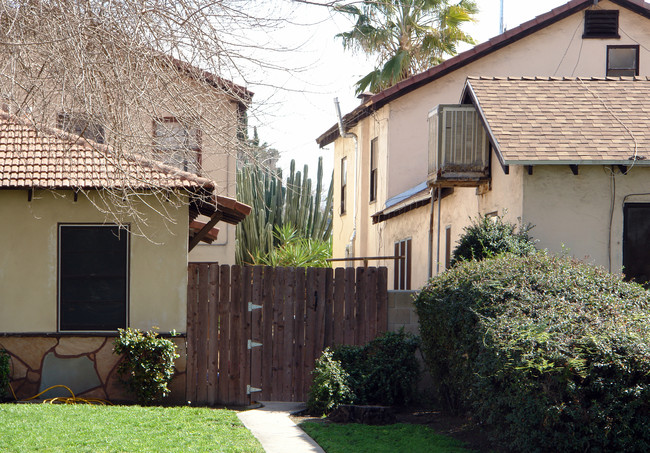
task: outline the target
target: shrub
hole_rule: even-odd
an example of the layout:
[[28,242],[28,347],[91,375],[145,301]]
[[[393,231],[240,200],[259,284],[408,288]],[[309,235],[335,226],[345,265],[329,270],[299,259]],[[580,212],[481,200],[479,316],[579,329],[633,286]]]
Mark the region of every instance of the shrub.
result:
[[353,402],[354,396],[349,387],[349,376],[342,367],[340,361],[333,358],[333,354],[330,348],[326,348],[320,357],[316,360],[313,372],[313,383],[310,389],[310,395],[307,404],[307,408],[310,413],[317,415],[328,413],[342,404],[347,404]]
[[565,258],[551,257],[542,252],[522,257],[508,255],[482,261],[466,261],[433,279],[417,296],[416,307],[420,320],[423,350],[441,401],[456,411],[473,410],[481,422],[490,427],[503,449],[517,451],[545,451],[551,446],[556,451],[647,451],[650,447],[650,306],[650,295],[639,285],[625,282],[601,269]]
[[[415,356],[415,352],[419,345],[419,338],[401,330],[400,332],[387,332],[363,346],[343,345],[324,352],[319,361],[324,360],[336,364],[336,373],[330,371],[330,376],[320,371],[317,363],[313,385],[310,392],[310,400],[318,401],[330,395],[320,387],[338,389],[341,384],[337,379],[343,377],[342,381],[350,391],[349,402],[361,404],[400,405],[411,403],[419,375],[419,365]],[[346,403],[339,402],[327,410],[317,413],[324,413]],[[316,385],[317,378],[325,380]]]
[[124,355],[123,359],[118,368],[118,372],[128,391],[135,395],[140,404],[150,404],[159,402],[164,397],[168,395],[170,391],[168,386],[174,376],[174,359],[180,356],[176,353],[176,346],[171,340],[162,338],[154,331],[143,332],[137,329],[119,329],[119,336],[114,342],[114,353]]
[[10,367],[10,356],[5,349],[0,349],[0,401],[2,401],[7,397],[10,383],[11,372]]
[[457,262],[466,260],[491,258],[503,253],[512,253],[521,256],[536,252],[534,242],[528,233],[532,229],[531,225],[523,226],[518,229],[514,224],[504,221],[502,216],[490,217],[479,216],[470,226],[464,228],[464,232],[458,242],[458,247],[453,251],[451,264],[455,266]]

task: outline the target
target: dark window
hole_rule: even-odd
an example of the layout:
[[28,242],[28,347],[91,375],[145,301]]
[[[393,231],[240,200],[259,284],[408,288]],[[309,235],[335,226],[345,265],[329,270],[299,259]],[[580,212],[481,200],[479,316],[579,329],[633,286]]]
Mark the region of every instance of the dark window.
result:
[[377,195],[377,164],[378,142],[377,137],[371,141],[370,154],[370,202],[376,201]]
[[341,196],[340,213],[345,215],[346,211],[346,205],[347,173],[347,158],[345,157],[341,159]]
[[623,272],[627,280],[633,280],[639,283],[646,284],[650,281],[650,261],[648,258],[650,255],[650,203],[632,203],[624,205],[623,260]]
[[199,174],[201,149],[200,144],[201,134],[199,129],[183,123],[173,117],[167,117],[154,121],[154,140],[157,153],[159,153],[161,161],[182,170]]
[[105,133],[103,125],[95,118],[90,115],[77,113],[59,113],[57,119],[57,127],[67,132],[78,135],[101,144],[105,143]]
[[402,257],[402,259],[396,259],[394,267],[394,290],[411,290],[411,273],[412,271],[411,266],[412,244],[411,239],[406,239],[396,242],[395,243],[395,257]]
[[59,225],[59,331],[104,331],[125,328],[127,324],[128,275],[128,251],[129,234],[127,230],[114,225]]
[[618,33],[619,23],[619,10],[585,10],[585,17],[583,38],[620,38]]
[[607,76],[615,77],[622,76],[635,76],[639,75],[639,45],[622,45],[620,46],[607,46]]

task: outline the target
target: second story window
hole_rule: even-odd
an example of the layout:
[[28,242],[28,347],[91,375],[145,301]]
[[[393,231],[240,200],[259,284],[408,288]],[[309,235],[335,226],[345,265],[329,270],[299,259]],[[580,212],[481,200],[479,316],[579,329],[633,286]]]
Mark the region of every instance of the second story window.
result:
[[607,46],[607,77],[632,76],[639,76],[639,45],[618,45],[616,46]]
[[57,117],[57,127],[69,133],[77,135],[101,144],[105,143],[105,134],[103,125],[93,116],[87,114],[66,112],[64,113],[59,113]]
[[374,138],[371,142],[370,153],[370,195],[369,199],[371,203],[372,202],[376,201],[377,195],[377,165],[378,143],[378,139]]
[[340,187],[341,191],[341,195],[340,214],[346,214],[346,205],[347,173],[347,158],[343,157],[341,160],[341,185]]
[[201,135],[199,129],[188,125],[173,117],[167,117],[154,121],[154,143],[156,152],[159,154],[159,160],[182,170],[194,173],[198,173],[200,168],[201,152],[200,143]]

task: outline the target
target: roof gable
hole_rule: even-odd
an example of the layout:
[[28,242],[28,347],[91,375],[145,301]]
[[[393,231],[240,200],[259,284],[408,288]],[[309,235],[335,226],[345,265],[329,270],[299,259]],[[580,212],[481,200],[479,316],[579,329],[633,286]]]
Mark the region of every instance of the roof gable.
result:
[[475,105],[485,125],[498,158],[503,165],[564,164],[605,164],[628,165],[634,162],[638,165],[650,165],[650,111],[650,78],[468,78],[465,93]]
[[[343,123],[348,127],[354,126],[361,120],[392,101],[492,53],[512,43],[520,40],[569,16],[594,5],[594,0],[571,0],[571,1],[520,25],[449,59],[440,64],[400,82],[395,85],[372,96],[361,105],[343,117]],[[642,0],[610,0],[611,2],[650,19],[650,5]],[[320,136],[316,140],[321,148],[331,143],[339,137],[338,125],[336,123]]]

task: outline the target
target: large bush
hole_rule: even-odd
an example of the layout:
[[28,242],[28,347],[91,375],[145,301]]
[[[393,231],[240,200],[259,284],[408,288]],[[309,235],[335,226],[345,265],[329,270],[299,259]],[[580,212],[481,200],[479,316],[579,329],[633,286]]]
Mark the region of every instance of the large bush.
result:
[[411,403],[419,375],[419,366],[415,354],[419,344],[419,338],[402,330],[398,332],[387,332],[363,346],[353,346],[345,345],[334,348],[331,352],[328,348],[318,360],[314,373],[314,383],[310,391],[310,412],[315,413],[326,413],[347,402],[358,404],[403,405]]
[[601,269],[567,259],[537,253],[527,256],[504,255],[499,258],[464,262],[433,279],[418,295],[416,305],[421,325],[422,346],[440,398],[450,408],[459,411],[471,410],[481,422],[490,427],[505,450],[520,451],[650,451],[650,300],[647,292],[639,285],[625,282]]
[[159,402],[170,393],[169,385],[174,375],[174,360],[180,356],[176,352],[176,346],[171,340],[159,337],[155,331],[143,332],[137,329],[119,329],[119,335],[114,342],[114,353],[124,355],[117,371],[128,391],[135,395],[140,404],[151,404]]
[[517,227],[516,225],[503,220],[502,216],[488,217],[480,216],[469,226],[464,228],[464,232],[459,240],[456,248],[453,252],[451,264],[455,266],[457,262],[466,260],[492,258],[504,253],[511,253],[517,255],[527,255],[536,251],[534,241],[528,233],[533,227],[530,225]]

